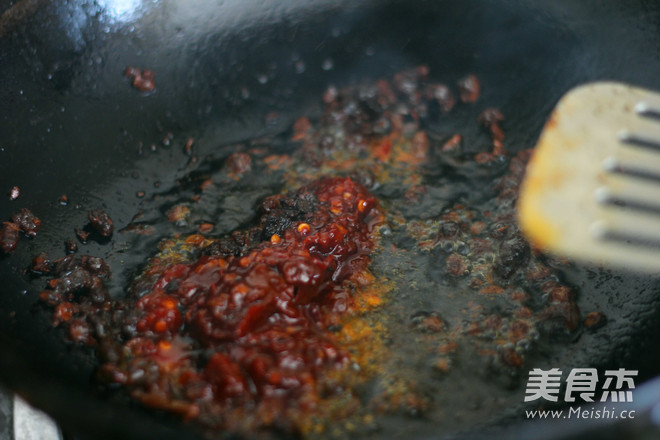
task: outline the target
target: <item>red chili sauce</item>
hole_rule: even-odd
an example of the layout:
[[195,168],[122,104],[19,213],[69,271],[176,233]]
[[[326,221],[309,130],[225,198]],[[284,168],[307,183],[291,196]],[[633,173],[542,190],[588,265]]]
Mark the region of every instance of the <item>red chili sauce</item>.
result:
[[[159,383],[148,384],[140,394],[144,403],[160,405],[153,400],[157,394],[170,401],[161,405],[171,407],[171,398],[195,402],[212,400],[223,407],[250,406],[270,401],[269,407],[299,407],[304,411],[314,407],[317,379],[321,370],[346,365],[349,353],[339,348],[330,330],[352,306],[352,297],[344,281],[367,268],[374,243],[370,230],[380,217],[377,200],[363,187],[348,178],[325,178],[302,188],[292,195],[270,197],[261,207],[267,214],[304,198],[314,208],[300,220],[291,222],[282,232],[258,244],[242,256],[204,256],[192,264],[176,264],[166,269],[148,293],[135,304],[142,314],[136,326],[137,336],[125,344],[134,357],[149,357],[164,371],[177,371],[178,383],[188,396],[174,396]],[[186,353],[180,349],[182,338],[194,338],[207,353],[207,361],[199,368],[178,368],[177,364],[186,359]],[[131,368],[120,373],[106,364],[106,372],[114,370],[114,380],[131,384]],[[200,407],[194,404],[183,411],[188,417],[196,417]]]

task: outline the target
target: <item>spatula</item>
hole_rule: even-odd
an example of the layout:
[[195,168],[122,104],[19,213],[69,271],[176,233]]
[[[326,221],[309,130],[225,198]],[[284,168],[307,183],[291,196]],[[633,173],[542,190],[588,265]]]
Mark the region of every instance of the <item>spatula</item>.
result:
[[613,267],[623,267],[639,271],[660,273],[660,94],[628,85],[608,82],[599,82],[580,86],[570,91],[560,100],[545,126],[529,164],[518,201],[519,224],[531,243],[544,250],[570,259]]

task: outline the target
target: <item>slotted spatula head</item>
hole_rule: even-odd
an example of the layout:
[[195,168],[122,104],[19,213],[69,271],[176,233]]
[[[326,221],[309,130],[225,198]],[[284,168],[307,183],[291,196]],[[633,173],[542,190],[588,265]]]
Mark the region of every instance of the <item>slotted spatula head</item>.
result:
[[591,83],[572,90],[560,100],[544,128],[527,169],[518,201],[519,224],[530,241],[539,248],[571,259],[614,267],[626,267],[635,270],[660,273],[660,94],[619,83]]

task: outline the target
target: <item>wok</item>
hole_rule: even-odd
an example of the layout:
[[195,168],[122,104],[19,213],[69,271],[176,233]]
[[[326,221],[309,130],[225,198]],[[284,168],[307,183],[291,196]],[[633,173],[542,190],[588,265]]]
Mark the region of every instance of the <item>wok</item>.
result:
[[[171,187],[187,174],[184,140],[193,136],[195,155],[203,157],[218,147],[287,130],[296,117],[318,113],[319,98],[329,84],[344,85],[387,76],[403,68],[427,64],[433,77],[450,83],[466,73],[475,73],[484,85],[482,101],[498,107],[505,113],[509,149],[532,147],[554,103],[570,88],[586,81],[610,79],[660,90],[660,5],[651,1],[534,2],[530,1],[327,1],[297,2],[251,1],[237,2],[175,1],[34,1],[0,2],[0,191],[19,185],[22,195],[12,203],[3,195],[0,216],[4,220],[20,207],[29,207],[46,223],[35,240],[22,239],[16,252],[0,259],[0,381],[55,417],[65,429],[92,438],[194,438],[195,433],[171,419],[107,397],[91,380],[95,365],[91,351],[72,348],[50,325],[48,314],[36,301],[44,281],[30,278],[25,271],[33,256],[42,251],[62,256],[64,239],[73,237],[73,228],[85,224],[87,209],[103,206],[120,226],[128,224],[142,203],[135,191],[154,192],[154,182]],[[566,276],[579,288],[580,310],[601,310],[608,318],[607,331],[581,333],[565,352],[550,360],[558,366],[639,369],[638,384],[660,373],[660,360],[654,347],[660,334],[660,283],[655,279],[582,266]],[[650,409],[660,400],[651,381],[635,400],[641,415],[631,425],[602,420],[591,423],[520,423],[521,414],[507,419],[506,424],[453,433],[430,430],[428,436],[474,437],[484,432],[510,438],[607,438],[649,431]],[[109,243],[89,243],[83,252],[106,257],[113,269],[112,292],[119,293],[156,244],[115,239]],[[128,65],[155,70],[157,91],[146,95],[137,93],[121,75]],[[72,201],[66,208],[57,203],[63,193]],[[449,128],[438,125],[427,128],[444,134]],[[169,147],[161,141],[169,133],[174,134]]]

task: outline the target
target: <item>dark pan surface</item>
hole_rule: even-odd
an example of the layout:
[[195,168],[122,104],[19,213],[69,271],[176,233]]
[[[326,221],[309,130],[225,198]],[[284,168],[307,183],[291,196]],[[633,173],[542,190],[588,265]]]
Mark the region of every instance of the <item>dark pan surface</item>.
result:
[[[30,207],[47,224],[35,240],[22,239],[14,256],[0,258],[0,377],[71,427],[112,438],[144,438],[145,433],[163,433],[163,439],[176,436],[179,426],[122,404],[105,402],[89,383],[94,364],[91,354],[72,350],[50,326],[47,314],[34,304],[44,281],[31,279],[22,272],[37,252],[63,255],[63,239],[73,237],[73,228],[84,224],[88,208],[105,207],[119,225],[128,224],[140,202],[135,191],[154,191],[154,181],[169,187],[186,172],[183,145],[187,136],[195,137],[195,153],[202,157],[222,145],[285,130],[298,116],[318,112],[318,98],[329,84],[341,85],[382,77],[417,64],[428,64],[435,79],[450,82],[469,71],[477,74],[485,85],[483,101],[497,104],[503,111],[513,150],[532,146],[555,101],[572,86],[592,80],[614,79],[660,90],[660,8],[652,2],[568,2],[482,1],[448,2],[319,2],[283,6],[275,2],[244,2],[240,7],[221,2],[180,3],[172,1],[140,4],[134,13],[115,9],[107,2],[42,2],[19,22],[3,21],[0,50],[0,192],[18,184],[23,194],[16,202],[0,201],[0,220],[22,207]],[[579,269],[570,280],[580,288],[581,310],[601,310],[609,317],[608,333],[584,334],[554,361],[558,367],[607,366],[638,368],[645,378],[658,374],[657,361],[649,352],[659,328],[657,282],[628,275]],[[128,244],[116,239],[108,245],[89,244],[84,252],[109,258],[116,276],[114,292],[118,293],[150,250],[148,245],[127,250]],[[144,97],[130,87],[122,72],[129,65],[156,70],[157,91]],[[266,115],[276,109],[280,119],[265,124]],[[62,193],[72,201],[66,208],[57,203]],[[161,142],[168,131],[175,135],[169,147]],[[438,126],[430,128],[443,135],[454,127]],[[10,11],[10,2],[1,2],[0,11]]]

